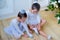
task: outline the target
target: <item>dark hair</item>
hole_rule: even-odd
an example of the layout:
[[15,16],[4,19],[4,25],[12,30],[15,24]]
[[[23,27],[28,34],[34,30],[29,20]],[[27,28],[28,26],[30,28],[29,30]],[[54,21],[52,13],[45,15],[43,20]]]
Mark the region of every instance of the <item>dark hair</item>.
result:
[[39,12],[40,9],[40,4],[38,3],[33,3],[32,6],[32,10],[36,8]]
[[25,17],[26,19],[27,15],[25,11],[24,13],[19,12],[18,15],[19,18]]

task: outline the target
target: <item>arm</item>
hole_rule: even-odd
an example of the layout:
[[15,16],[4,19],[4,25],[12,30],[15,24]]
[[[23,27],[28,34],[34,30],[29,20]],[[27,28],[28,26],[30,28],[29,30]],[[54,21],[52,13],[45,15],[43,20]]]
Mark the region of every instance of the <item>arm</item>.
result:
[[16,30],[23,35],[24,33],[21,31],[20,30],[17,24],[18,23],[15,23],[13,24]]
[[39,31],[40,29],[41,31],[41,27],[39,22],[37,26]]
[[28,27],[26,23],[21,23],[26,31],[28,34],[29,32],[29,31]]
[[22,23],[23,26],[28,35],[28,36],[32,38],[33,36],[29,31],[28,27],[26,23]]
[[37,28],[38,26],[38,30],[41,30],[41,24],[40,26],[41,21],[41,17],[38,13],[37,17],[38,23]]
[[28,24],[31,30],[32,29],[36,26]]

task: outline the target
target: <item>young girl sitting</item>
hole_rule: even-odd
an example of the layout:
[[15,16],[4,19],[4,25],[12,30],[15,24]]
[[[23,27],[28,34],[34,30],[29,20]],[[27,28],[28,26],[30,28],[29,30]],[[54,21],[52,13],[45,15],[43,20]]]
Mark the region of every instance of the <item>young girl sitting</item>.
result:
[[36,34],[41,34],[42,35],[49,40],[51,39],[51,38],[50,34],[48,37],[47,34],[44,33],[41,29],[41,28],[46,22],[46,20],[45,20],[40,17],[40,13],[39,15],[38,13],[40,9],[40,5],[37,3],[33,3],[31,9],[32,10],[27,11],[27,22],[31,30],[34,30]]
[[[23,10],[19,11],[17,18],[12,20],[9,26],[10,27],[4,28],[4,31],[9,35],[13,36],[17,39],[19,39],[23,34],[26,38],[28,34],[29,38],[30,36],[32,39],[33,36],[32,35],[29,31],[26,23],[25,24],[26,17],[27,19],[27,15],[25,11],[26,10]],[[26,30],[27,34],[27,35],[23,32],[25,32]]]

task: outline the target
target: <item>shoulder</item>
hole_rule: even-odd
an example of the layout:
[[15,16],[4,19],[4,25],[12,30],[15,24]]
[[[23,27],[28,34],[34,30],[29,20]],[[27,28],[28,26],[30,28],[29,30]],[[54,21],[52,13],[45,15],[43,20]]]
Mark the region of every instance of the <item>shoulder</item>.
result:
[[12,18],[11,23],[17,23],[17,19],[13,19]]

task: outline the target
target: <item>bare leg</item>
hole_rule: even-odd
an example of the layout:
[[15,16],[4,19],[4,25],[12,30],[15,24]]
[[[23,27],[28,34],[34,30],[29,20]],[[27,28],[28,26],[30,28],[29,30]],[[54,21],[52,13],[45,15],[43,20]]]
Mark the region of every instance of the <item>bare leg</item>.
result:
[[46,38],[48,37],[46,33],[45,33],[41,30],[42,26],[46,23],[46,20],[42,19],[41,20],[41,21],[40,25],[39,23],[37,27],[40,34]]
[[47,34],[40,30],[41,31],[39,31],[42,36],[43,36],[48,40],[52,40],[52,36],[51,35],[47,35]]
[[39,33],[46,38],[48,38],[47,34],[40,30]]
[[41,18],[41,22],[37,25],[38,30],[40,31],[42,27],[46,22],[46,20],[42,19]]
[[34,36],[29,32],[29,28],[28,30],[27,24],[23,24],[23,26],[25,30],[26,31],[28,36],[31,38]]
[[46,22],[46,20],[42,19],[41,20],[40,27],[42,27]]

